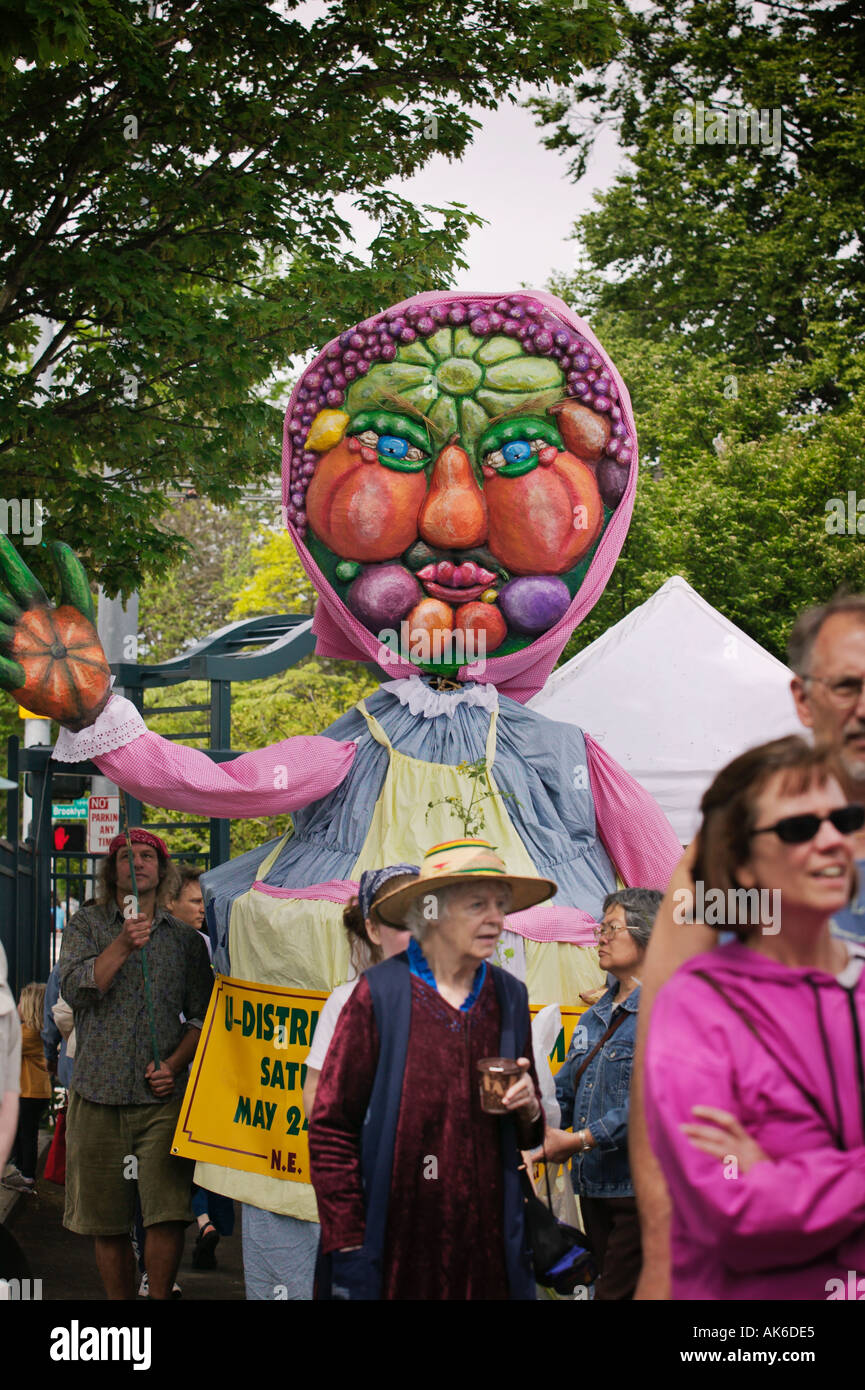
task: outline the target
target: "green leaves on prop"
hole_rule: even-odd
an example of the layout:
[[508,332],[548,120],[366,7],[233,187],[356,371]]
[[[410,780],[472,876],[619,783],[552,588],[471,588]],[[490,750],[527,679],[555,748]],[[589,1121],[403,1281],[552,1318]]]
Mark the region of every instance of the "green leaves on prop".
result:
[[[450,805],[452,815],[460,822],[465,839],[482,835],[485,825],[485,819],[480,803],[497,796],[503,799],[513,799],[516,804],[520,804],[514,793],[494,790],[490,781],[486,757],[482,756],[472,762],[465,761],[457,765],[456,771],[470,780],[472,784],[472,791],[467,805],[459,796],[450,795],[428,803],[425,819],[429,819],[430,812],[439,805]],[[487,791],[480,791],[486,785]]]

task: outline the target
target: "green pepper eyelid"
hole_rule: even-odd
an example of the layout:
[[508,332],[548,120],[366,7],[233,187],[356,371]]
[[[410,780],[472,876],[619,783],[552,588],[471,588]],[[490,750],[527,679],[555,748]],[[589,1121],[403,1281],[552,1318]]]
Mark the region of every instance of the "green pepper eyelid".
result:
[[432,447],[426,430],[415,420],[390,412],[378,410],[367,410],[356,413],[346,430],[346,435],[355,435],[372,428],[378,435],[388,434],[405,438],[412,445],[423,450],[427,456],[431,455]]
[[536,456],[532,456],[527,459],[505,464],[496,470],[497,476],[512,477],[518,477],[532,471],[538,467],[538,460]]
[[508,443],[518,440],[530,440],[538,438],[561,449],[565,448],[560,433],[552,422],[534,417],[510,417],[493,424],[484,434],[479,444],[478,453],[480,458]]

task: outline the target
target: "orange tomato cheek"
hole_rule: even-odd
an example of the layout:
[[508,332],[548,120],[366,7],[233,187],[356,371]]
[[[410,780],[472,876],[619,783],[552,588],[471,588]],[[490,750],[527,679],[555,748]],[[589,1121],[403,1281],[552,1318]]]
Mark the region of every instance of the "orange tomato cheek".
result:
[[586,465],[572,455],[562,452],[550,466],[540,466],[521,476],[513,478],[497,476],[487,479],[485,491],[489,512],[489,546],[496,558],[516,575],[557,574],[570,570],[587,553],[603,526],[603,506],[593,473]]
[[351,452],[344,441],[322,456],[308,489],[306,503],[308,521],[315,535],[341,558],[371,563],[398,557],[418,539],[418,514],[427,490],[425,473],[398,473],[377,463],[364,463],[360,454]]

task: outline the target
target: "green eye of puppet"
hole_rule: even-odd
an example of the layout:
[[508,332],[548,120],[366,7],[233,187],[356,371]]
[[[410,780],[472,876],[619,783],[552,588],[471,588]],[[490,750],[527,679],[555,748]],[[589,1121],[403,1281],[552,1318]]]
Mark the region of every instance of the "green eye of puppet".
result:
[[379,462],[384,466],[400,472],[417,472],[422,470],[430,460],[431,447],[425,428],[415,420],[388,411],[363,411],[355,415],[347,432],[348,437],[356,438],[360,444],[377,450]]
[[564,447],[559,432],[550,421],[522,417],[501,420],[484,433],[480,446],[480,457],[484,466],[503,476],[519,476],[529,472],[539,465],[541,451],[551,446],[560,451]]

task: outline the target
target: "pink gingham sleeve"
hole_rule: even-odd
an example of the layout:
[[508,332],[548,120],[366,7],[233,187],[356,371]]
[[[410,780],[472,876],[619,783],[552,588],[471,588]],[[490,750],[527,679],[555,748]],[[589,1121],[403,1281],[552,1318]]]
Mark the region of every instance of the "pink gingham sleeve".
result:
[[640,887],[666,890],[670,877],[682,854],[682,848],[672,828],[658,805],[645,789],[632,777],[594,740],[586,733],[585,740],[589,780],[594,800],[598,833],[620,877],[628,887]]
[[597,924],[591,914],[581,909],[567,906],[542,905],[505,916],[506,928],[529,940],[539,942],[566,942],[573,945],[594,947],[596,943],[594,932]]
[[62,730],[55,752],[63,762],[91,758],[103,773],[127,792],[149,805],[224,818],[275,815],[297,810],[319,800],[340,785],[350,769],[357,748],[354,742],[338,742],[322,736],[300,736],[286,739],[258,751],[246,753],[218,765],[203,752],[163,738],[147,729],[133,705],[115,695],[95,725],[74,735]]

